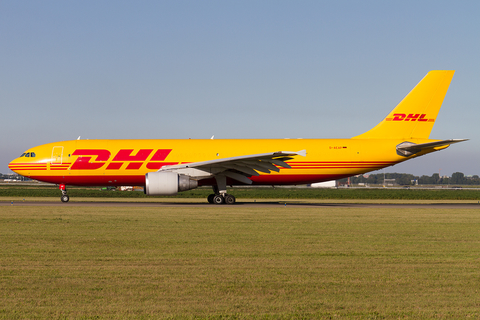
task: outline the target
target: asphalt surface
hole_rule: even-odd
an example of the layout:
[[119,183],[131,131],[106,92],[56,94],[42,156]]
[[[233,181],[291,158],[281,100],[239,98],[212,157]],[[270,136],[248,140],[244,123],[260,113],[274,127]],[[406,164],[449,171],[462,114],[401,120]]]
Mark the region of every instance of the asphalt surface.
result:
[[397,203],[393,204],[371,203],[316,203],[294,202],[270,202],[266,201],[262,202],[238,202],[233,205],[220,205],[198,202],[78,202],[72,201],[67,203],[47,201],[1,201],[0,206],[36,206],[40,207],[44,206],[63,207],[192,207],[222,207],[226,208],[233,207],[294,207],[298,208],[303,207],[329,207],[352,208],[427,208],[450,209],[480,209],[480,203]]

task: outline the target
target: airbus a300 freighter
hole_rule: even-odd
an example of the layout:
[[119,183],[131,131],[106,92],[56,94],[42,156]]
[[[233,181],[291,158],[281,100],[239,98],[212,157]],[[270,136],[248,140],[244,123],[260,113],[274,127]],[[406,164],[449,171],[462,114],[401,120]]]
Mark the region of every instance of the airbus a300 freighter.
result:
[[31,148],[9,164],[9,168],[18,174],[37,180],[57,184],[62,192],[61,201],[69,202],[66,185],[89,186],[143,186],[147,195],[169,195],[207,185],[213,187],[213,192],[208,198],[209,203],[222,204],[233,204],[237,200],[227,192],[227,185],[300,185],[339,179],[379,169],[446,148],[451,144],[467,140],[463,139],[437,140],[428,138],[432,129],[454,73],[448,70],[436,70],[428,73],[402,101],[375,127],[364,133],[349,139],[232,139],[144,140],[75,140],[50,143]]

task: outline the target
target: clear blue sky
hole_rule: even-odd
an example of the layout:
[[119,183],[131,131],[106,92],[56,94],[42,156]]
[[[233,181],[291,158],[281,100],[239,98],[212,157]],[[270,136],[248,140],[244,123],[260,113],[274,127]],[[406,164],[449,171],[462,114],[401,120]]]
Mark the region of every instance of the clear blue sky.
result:
[[431,135],[434,139],[467,138],[471,140],[391,168],[386,171],[429,175],[440,171],[443,176],[457,171],[480,175],[479,105],[480,99],[480,2],[476,1],[68,1],[7,1],[0,2],[0,172],[9,174],[8,163],[30,147],[50,142],[75,139],[148,138],[259,138],[349,138],[372,128],[406,95],[427,72],[434,69],[456,69],[455,75]]

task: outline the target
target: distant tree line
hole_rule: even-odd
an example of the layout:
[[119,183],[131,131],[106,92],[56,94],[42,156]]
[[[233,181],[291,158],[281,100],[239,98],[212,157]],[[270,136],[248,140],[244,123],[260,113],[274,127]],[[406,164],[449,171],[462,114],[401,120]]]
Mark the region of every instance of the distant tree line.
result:
[[[420,176],[415,176],[411,174],[401,173],[389,173],[369,174],[354,176],[350,178],[350,183],[353,184],[360,184],[358,183],[384,185],[384,178],[390,183],[395,179],[395,184],[405,186],[418,184],[421,185],[431,185],[435,184],[442,185],[480,185],[480,178],[477,174],[467,178],[462,172],[454,172],[451,177],[442,177],[437,173],[435,173],[431,176],[424,175]],[[342,183],[347,183],[348,179],[343,179],[339,181]]]

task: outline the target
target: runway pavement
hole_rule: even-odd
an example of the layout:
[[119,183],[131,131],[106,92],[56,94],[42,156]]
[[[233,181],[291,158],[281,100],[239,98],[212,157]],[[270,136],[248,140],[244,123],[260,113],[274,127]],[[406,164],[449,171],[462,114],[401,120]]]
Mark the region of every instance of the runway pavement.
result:
[[37,206],[41,207],[45,206],[62,207],[188,207],[192,208],[197,207],[210,207],[214,208],[221,207],[226,209],[232,207],[294,207],[298,208],[303,207],[307,208],[322,207],[359,208],[423,208],[454,209],[480,209],[480,203],[389,203],[325,203],[317,202],[313,203],[289,201],[281,202],[283,201],[239,202],[233,205],[218,205],[200,202],[95,202],[78,202],[72,201],[67,203],[47,201],[1,201],[0,206]]

